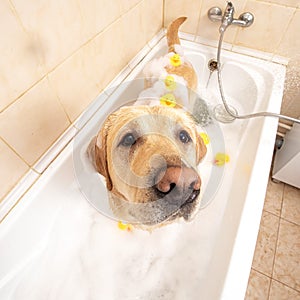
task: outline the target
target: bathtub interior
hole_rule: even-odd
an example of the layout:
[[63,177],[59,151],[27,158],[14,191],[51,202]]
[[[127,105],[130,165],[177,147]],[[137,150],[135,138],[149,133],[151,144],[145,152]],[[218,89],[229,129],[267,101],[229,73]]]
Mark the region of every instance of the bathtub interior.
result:
[[[81,158],[83,146],[97,133],[107,114],[134,99],[143,87],[143,80],[128,80],[113,90],[111,95],[78,134],[73,144],[69,144],[3,222],[0,231],[1,262],[0,277],[0,298],[12,299],[28,295],[37,300],[44,292],[80,299],[81,293],[91,291],[96,294],[106,295],[108,300],[121,295],[124,300],[137,295],[142,299],[196,299],[196,294],[204,299],[236,299],[243,298],[251,265],[271,160],[277,121],[273,119],[257,119],[212,125],[214,130],[222,130],[221,142],[212,146],[230,154],[230,162],[217,171],[219,176],[209,202],[204,205],[192,223],[175,223],[150,233],[137,230],[129,234],[118,229],[115,221],[102,215],[89,205],[80,189],[82,184],[78,178],[84,166],[80,165],[74,168],[74,161]],[[284,67],[273,63],[223,50],[223,85],[229,102],[243,114],[258,110],[279,111],[283,89]],[[217,49],[184,41],[183,45],[186,55],[196,68],[199,80],[199,95],[212,107],[220,102],[216,73],[210,74],[207,68],[208,61],[216,56]],[[166,49],[164,38],[133,72],[129,78],[141,78],[143,65],[152,58],[164,54]],[[118,285],[118,291],[111,295],[112,285]],[[114,281],[103,278],[104,273]],[[51,289],[46,287],[49,281],[52,285]],[[87,278],[92,286],[88,287]],[[139,245],[144,245],[142,252]]]

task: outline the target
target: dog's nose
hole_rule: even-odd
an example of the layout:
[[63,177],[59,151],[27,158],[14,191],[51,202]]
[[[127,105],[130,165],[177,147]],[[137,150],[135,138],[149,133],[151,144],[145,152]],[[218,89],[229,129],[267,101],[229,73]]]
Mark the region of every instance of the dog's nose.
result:
[[157,178],[161,178],[156,185],[156,189],[160,192],[164,194],[168,194],[176,187],[179,191],[186,190],[200,190],[201,182],[200,178],[197,173],[193,169],[186,167],[174,166],[170,166],[165,170],[160,172]]

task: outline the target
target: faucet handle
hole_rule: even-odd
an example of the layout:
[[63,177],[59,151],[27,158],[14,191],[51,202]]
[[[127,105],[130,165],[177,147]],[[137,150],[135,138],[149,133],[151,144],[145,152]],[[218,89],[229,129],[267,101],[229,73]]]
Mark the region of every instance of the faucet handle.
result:
[[217,22],[221,20],[222,20],[222,10],[218,7],[213,7],[209,9],[207,14],[209,19],[213,22]]
[[249,12],[246,12],[244,13],[239,16],[239,21],[240,19],[243,23],[242,27],[248,27],[253,24],[254,20],[254,18],[253,14]]
[[227,5],[225,9],[225,11],[230,11],[231,9],[232,7],[233,9],[233,4],[231,3],[233,2],[227,1]]

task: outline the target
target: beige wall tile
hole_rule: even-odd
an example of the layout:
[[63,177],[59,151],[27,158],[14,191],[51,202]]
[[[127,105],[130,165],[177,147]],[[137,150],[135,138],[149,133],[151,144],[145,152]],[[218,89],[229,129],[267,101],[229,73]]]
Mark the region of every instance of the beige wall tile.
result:
[[300,24],[300,9],[297,9],[294,15],[293,16],[291,21],[282,39],[276,52],[278,54],[286,57],[293,58],[293,62],[298,61],[298,69],[300,66],[300,30],[299,32]]
[[[123,59],[127,63],[136,55],[138,51],[142,49],[150,39],[147,35],[151,34],[147,33],[152,31],[149,26],[149,22],[151,18],[149,14],[149,0],[143,2],[136,6],[126,14],[122,16],[120,26],[121,41],[120,50],[121,48],[123,53],[120,55],[124,55]],[[158,10],[155,20],[159,19],[157,15],[162,19],[162,12]],[[156,10],[152,8],[150,11],[152,18],[155,11]],[[154,23],[153,27],[157,29],[157,24]],[[156,0],[152,3],[158,3]],[[160,24],[162,22],[160,19]]]
[[10,104],[22,93],[37,81],[41,76],[44,70],[42,58],[39,51],[39,45],[38,45],[34,35],[29,34],[24,31],[8,0],[0,1],[0,34],[1,38],[0,49],[0,101],[0,111]]
[[[70,119],[73,122],[96,97],[100,93],[101,89],[97,84],[100,74],[101,68],[94,66],[95,58],[90,50],[90,45],[82,48],[64,62],[49,75],[50,86],[55,90],[58,97]],[[107,59],[103,59],[104,63]]]
[[124,14],[125,13],[143,0],[120,0],[120,4],[121,14]]
[[264,51],[273,53],[277,48],[281,40],[294,13],[295,9],[271,4],[263,2],[259,2],[251,0],[248,0],[244,11],[248,11],[254,14],[255,19],[253,24],[249,28],[239,29],[235,42],[235,44]]
[[0,119],[0,134],[3,138],[28,164],[33,165],[34,163],[52,144],[63,132],[68,127],[69,122],[54,92],[50,87],[47,79],[44,79],[35,86],[1,114]]
[[281,218],[278,237],[278,241],[274,265],[273,278],[297,290],[300,290],[300,270],[299,266],[300,252],[300,226],[286,221]]
[[125,67],[127,62],[126,57],[126,49],[125,38],[122,33],[122,23],[121,19],[119,19],[112,24],[88,44],[86,50],[89,56],[94,59],[93,64],[93,71],[97,81],[96,83],[100,90],[105,88],[112,79],[119,73],[121,69]]
[[268,276],[272,276],[272,271],[275,253],[278,232],[279,218],[270,213],[264,211],[262,217],[258,236],[256,246],[252,267],[256,270]]
[[0,189],[0,202],[3,197],[8,193],[21,178],[29,169],[29,166],[23,161],[14,153],[12,149],[11,149],[0,139],[0,182],[1,182]]
[[122,16],[121,21],[121,34],[123,38],[123,49],[125,56],[125,61],[128,62],[146,43],[145,30],[144,26],[142,10],[142,6],[138,5],[126,14]]
[[248,285],[245,297],[245,300],[266,300],[268,299],[268,295],[270,284],[271,279],[268,277],[252,269],[250,274],[249,279]]
[[11,0],[27,32],[36,38],[38,50],[42,55],[47,70],[50,70],[82,45],[82,44],[86,39],[84,28],[81,21],[81,12],[77,0],[53,1],[37,0],[33,2],[29,2],[21,0]]
[[300,0],[258,0],[260,1],[269,2],[275,4],[291,7],[299,7],[300,5]]
[[165,9],[164,26],[166,27],[175,19],[181,16],[185,16],[188,17],[187,21],[181,26],[180,30],[192,34],[196,34],[200,13],[202,0],[181,0],[177,1],[169,0],[165,0]]
[[269,298],[271,300],[300,300],[300,292],[298,292],[281,283],[274,280],[272,280],[270,289]]
[[141,3],[141,9],[143,26],[145,31],[145,36],[146,42],[148,42],[160,31],[163,26],[163,1],[159,0],[146,0]]
[[79,21],[84,31],[85,39],[91,38],[91,37],[100,32],[105,28],[112,23],[118,18],[120,17],[121,13],[121,8],[122,0],[113,0],[115,1],[107,0],[78,0],[78,3],[80,11],[80,15],[81,17]]

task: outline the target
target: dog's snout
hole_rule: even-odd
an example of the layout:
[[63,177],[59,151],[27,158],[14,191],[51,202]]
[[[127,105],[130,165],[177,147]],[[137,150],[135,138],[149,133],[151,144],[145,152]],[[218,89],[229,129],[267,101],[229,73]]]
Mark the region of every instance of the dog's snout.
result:
[[176,187],[179,191],[187,189],[194,190],[200,190],[201,185],[201,181],[197,173],[191,168],[175,166],[170,166],[165,170],[160,172],[159,176],[160,180],[156,185],[158,191],[164,194],[168,194]]

